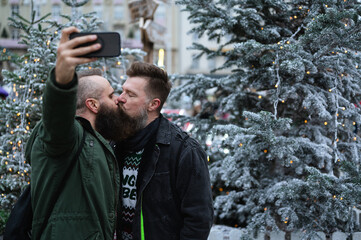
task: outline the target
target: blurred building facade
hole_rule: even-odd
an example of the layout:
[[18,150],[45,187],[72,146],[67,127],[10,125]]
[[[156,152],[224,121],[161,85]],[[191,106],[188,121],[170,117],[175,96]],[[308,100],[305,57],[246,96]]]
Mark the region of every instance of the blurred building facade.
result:
[[[199,74],[197,73],[209,74],[211,69],[219,66],[224,59],[213,59],[209,60],[204,56],[198,60],[192,59],[196,52],[187,49],[194,42],[202,43],[212,48],[217,48],[217,42],[209,42],[208,38],[199,39],[197,35],[188,33],[192,26],[190,24],[187,19],[187,14],[181,11],[180,6],[176,5],[173,0],[152,0],[159,4],[154,14],[153,22],[158,29],[153,37],[155,41],[153,55],[153,63],[164,67],[169,73],[192,74]],[[147,27],[146,23],[139,21],[132,21],[131,10],[129,7],[132,2],[143,2],[140,0],[91,0],[79,9],[84,13],[95,12],[103,22],[100,31],[115,31],[121,33],[122,43],[122,47],[129,48],[143,48],[143,44],[141,40],[141,28]],[[15,13],[19,14],[26,19],[30,19],[31,11],[31,0],[0,0],[0,47],[9,49],[18,53],[26,52],[26,46],[17,43],[20,36],[20,32],[9,25],[8,17],[16,17]],[[37,19],[46,14],[51,13],[51,18],[60,22],[66,20],[59,15],[71,15],[71,8],[63,3],[61,0],[32,0]],[[216,74],[226,74],[228,71],[223,71]],[[153,23],[147,28],[154,27]]]

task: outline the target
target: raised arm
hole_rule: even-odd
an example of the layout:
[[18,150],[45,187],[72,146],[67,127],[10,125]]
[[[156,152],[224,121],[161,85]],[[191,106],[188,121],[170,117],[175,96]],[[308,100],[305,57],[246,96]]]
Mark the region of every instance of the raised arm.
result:
[[63,29],[57,53],[56,67],[51,72],[45,88],[43,100],[43,121],[45,130],[43,138],[49,154],[59,154],[59,151],[66,151],[73,146],[74,140],[76,136],[74,136],[74,120],[76,108],[77,80],[75,69],[77,65],[91,62],[96,59],[90,58],[83,58],[78,56],[98,50],[101,46],[97,43],[87,47],[75,48],[78,46],[85,43],[94,41],[96,39],[96,35],[91,35],[75,38],[69,41],[69,34],[80,31],[74,27]]

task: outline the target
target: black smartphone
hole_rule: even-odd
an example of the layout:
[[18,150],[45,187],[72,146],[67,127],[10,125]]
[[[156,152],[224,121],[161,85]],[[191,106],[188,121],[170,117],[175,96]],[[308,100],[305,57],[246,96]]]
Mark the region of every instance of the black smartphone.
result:
[[82,36],[87,35],[97,35],[97,40],[80,45],[77,47],[82,47],[91,45],[96,43],[100,43],[102,47],[97,51],[81,56],[82,57],[89,57],[87,58],[96,57],[116,57],[120,55],[121,54],[121,50],[120,34],[116,32],[82,32],[80,33],[72,33],[69,38],[71,39]]

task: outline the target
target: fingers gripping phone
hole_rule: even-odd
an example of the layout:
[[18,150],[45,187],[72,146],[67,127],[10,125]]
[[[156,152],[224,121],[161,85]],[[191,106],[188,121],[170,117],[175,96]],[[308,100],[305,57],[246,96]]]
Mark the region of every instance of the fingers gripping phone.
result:
[[120,55],[121,53],[120,49],[121,47],[120,38],[120,34],[116,32],[83,32],[79,33],[74,33],[70,34],[69,38],[71,39],[82,36],[89,35],[97,35],[97,39],[95,41],[86,43],[78,46],[79,47],[83,47],[92,45],[96,43],[100,43],[102,47],[97,51],[89,53],[85,55],[81,56],[82,57],[89,57],[87,58],[96,57],[116,57]]

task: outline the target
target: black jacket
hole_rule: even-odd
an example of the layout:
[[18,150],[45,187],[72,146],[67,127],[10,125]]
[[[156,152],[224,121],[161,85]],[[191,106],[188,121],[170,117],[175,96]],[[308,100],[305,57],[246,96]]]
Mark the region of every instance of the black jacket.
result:
[[142,229],[141,218],[143,214],[143,223],[144,235],[146,240],[206,240],[210,231],[213,221],[213,208],[212,197],[207,158],[206,154],[197,141],[191,138],[177,126],[162,117],[156,138],[156,143],[149,159],[151,161],[145,161],[143,156],[137,178],[137,201],[133,226],[134,240],[143,240],[141,236]]

